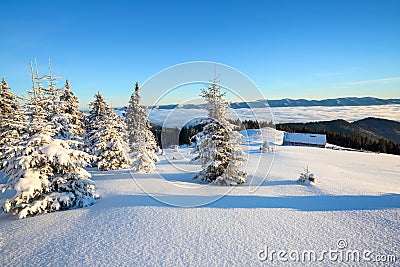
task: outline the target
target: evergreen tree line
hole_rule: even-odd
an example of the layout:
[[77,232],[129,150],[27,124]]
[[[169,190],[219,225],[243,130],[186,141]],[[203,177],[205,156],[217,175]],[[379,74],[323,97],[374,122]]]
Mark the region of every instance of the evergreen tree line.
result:
[[48,212],[92,205],[98,197],[94,184],[90,179],[91,175],[83,168],[87,166],[96,167],[101,171],[129,168],[141,172],[152,172],[158,159],[155,153],[157,149],[156,135],[160,144],[189,142],[192,137],[196,138],[195,151],[198,155],[191,160],[201,162],[202,169],[194,178],[220,185],[236,185],[246,182],[247,173],[241,170],[245,160],[240,141],[241,135],[235,130],[239,128],[228,120],[226,112],[228,104],[224,99],[225,93],[221,93],[215,77],[212,85],[200,91],[207,104],[209,121],[203,125],[186,127],[183,131],[153,127],[154,135],[147,117],[147,108],[140,104],[139,86],[137,82],[127,108],[125,119],[117,115],[100,93],[95,94],[95,98],[89,105],[90,110],[87,115],[78,110],[79,100],[72,90],[68,79],[62,88],[55,87],[57,80],[52,74],[49,60],[49,75],[40,75],[36,64],[35,73],[31,63],[32,90],[27,90],[29,97],[18,96],[11,91],[4,77],[0,85],[0,171],[4,172],[6,181],[1,190],[13,190],[17,192],[11,199],[7,199],[2,207],[5,212],[12,212],[22,218]]
[[134,92],[131,97],[125,120],[116,114],[100,93],[95,94],[95,99],[89,105],[90,109],[87,115],[80,111],[78,97],[74,94],[68,79],[62,88],[56,87],[57,79],[52,75],[49,61],[49,74],[40,75],[37,66],[35,72],[31,63],[32,89],[27,90],[28,97],[15,95],[4,78],[0,84],[0,171],[4,172],[6,182],[1,189],[17,191],[13,198],[5,200],[1,208],[6,212],[12,212],[22,218],[48,212],[92,205],[97,197],[94,183],[90,179],[91,175],[83,168],[87,166],[96,167],[101,171],[129,168],[143,172],[151,172],[155,167],[154,162],[158,160],[155,154],[156,143],[147,118],[147,108],[139,104],[139,87],[136,83]]
[[271,121],[263,121],[247,120],[243,120],[237,119],[235,120],[229,120],[232,124],[236,125],[238,130],[255,129],[259,129],[267,127],[273,128],[275,127],[273,122]]
[[312,133],[317,134],[326,134],[327,142],[334,145],[360,150],[364,150],[368,151],[386,153],[391,154],[400,155],[400,144],[397,144],[389,140],[382,138],[376,141],[364,136],[359,135],[347,134],[340,132],[329,130],[319,130],[313,129],[306,127],[293,127],[283,124],[277,124],[275,129],[290,132]]
[[6,183],[2,186],[2,190],[12,190],[16,192],[13,197],[4,201],[2,207],[5,212],[12,212],[22,218],[48,212],[92,205],[97,197],[94,183],[90,179],[91,175],[83,168],[94,158],[84,151],[84,139],[83,113],[78,110],[77,98],[70,89],[68,80],[63,88],[56,88],[56,80],[52,74],[49,61],[49,75],[39,75],[37,67],[35,75],[31,62],[32,89],[27,91],[28,97],[19,96],[13,93],[3,77],[0,88],[0,169],[5,175]]

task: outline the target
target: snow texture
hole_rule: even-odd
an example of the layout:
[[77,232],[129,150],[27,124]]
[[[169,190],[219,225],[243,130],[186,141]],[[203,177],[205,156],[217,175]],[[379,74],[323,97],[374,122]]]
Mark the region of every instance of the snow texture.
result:
[[94,204],[97,197],[94,185],[90,179],[90,175],[82,168],[90,158],[89,155],[81,151],[71,149],[66,141],[62,140],[54,139],[48,135],[42,134],[36,134],[28,139],[19,142],[5,153],[5,159],[0,162],[6,175],[7,183],[2,186],[2,190],[8,190],[15,191],[14,195],[4,201],[3,208],[5,212],[12,212],[22,218],[38,214],[78,207],[85,207]]
[[[127,170],[101,172],[94,169],[90,170],[101,197],[94,206],[42,215],[22,220],[14,220],[7,214],[0,214],[0,265],[16,266],[20,265],[43,266],[77,265],[82,266],[116,265],[131,266],[261,266],[257,255],[265,246],[277,250],[313,250],[320,252],[325,249],[336,249],[338,239],[346,239],[349,249],[371,249],[376,254],[389,254],[400,255],[399,225],[400,207],[400,174],[399,156],[306,147],[277,146],[275,153],[258,153],[262,142],[257,131],[251,131],[250,142],[242,147],[249,155],[247,171],[254,174],[254,179],[263,179],[268,167],[265,163],[275,158],[270,174],[254,194],[249,193],[251,188],[247,184],[236,186],[226,195],[225,187],[206,186],[196,183],[191,179],[199,166],[187,165],[187,161],[182,156],[188,157],[189,149],[180,148],[181,157],[171,163],[166,156],[174,151],[169,149],[157,164],[157,174],[134,174],[134,180]],[[169,206],[144,193],[139,185],[148,184],[148,192],[160,198],[173,198],[184,203],[196,199],[205,199],[220,195],[220,199],[199,208],[184,208]],[[313,186],[303,186],[297,182],[299,171],[308,165],[318,176],[318,183]],[[300,262],[264,262],[263,266],[305,266]],[[183,194],[183,186],[203,188],[196,194]],[[377,266],[374,262],[348,262],[341,265],[362,266]],[[335,266],[341,263],[325,261],[308,265]],[[167,185],[176,185],[170,190],[166,190]],[[397,262],[386,265],[396,266]],[[191,168],[192,172],[182,172]],[[259,164],[259,156],[263,164]]]

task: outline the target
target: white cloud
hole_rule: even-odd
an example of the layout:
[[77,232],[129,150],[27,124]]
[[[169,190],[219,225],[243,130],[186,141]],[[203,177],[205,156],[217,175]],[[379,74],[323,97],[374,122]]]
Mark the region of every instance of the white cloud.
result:
[[343,85],[342,85],[336,85],[338,86],[333,86],[330,88],[335,89],[347,89],[352,87],[348,85],[347,86]]
[[316,73],[313,75],[320,77],[331,77],[344,75],[347,73],[343,72],[325,72],[321,73]]
[[388,78],[385,78],[369,80],[356,81],[352,82],[347,82],[343,84],[345,85],[357,85],[370,84],[374,84],[379,83],[377,84],[387,83],[400,82],[400,77],[392,77]]

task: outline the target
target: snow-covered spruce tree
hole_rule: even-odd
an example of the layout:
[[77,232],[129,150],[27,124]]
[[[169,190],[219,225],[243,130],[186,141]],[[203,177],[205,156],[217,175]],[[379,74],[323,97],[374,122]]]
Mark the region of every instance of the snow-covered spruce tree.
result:
[[47,86],[42,86],[41,91],[45,96],[46,94],[46,100],[48,100],[43,103],[43,107],[48,117],[46,118],[50,121],[52,121],[54,116],[55,116],[61,113],[60,111],[61,105],[60,107],[60,102],[61,88],[56,88],[57,78],[53,76],[51,67],[49,59],[48,66],[49,70],[49,74],[48,75],[44,75],[40,78],[45,82],[47,82]]
[[7,183],[2,190],[15,190],[16,194],[13,198],[7,199],[3,207],[4,212],[12,212],[22,218],[35,215],[39,213],[44,213],[76,207],[84,207],[94,204],[96,196],[94,184],[90,179],[90,174],[83,169],[90,157],[87,153],[71,149],[66,141],[52,138],[44,125],[42,131],[29,137],[27,140],[21,140],[14,146],[12,150],[7,151],[5,157],[8,153],[12,156],[0,163],[4,166],[3,170],[7,178]]
[[147,117],[147,107],[140,105],[139,85],[136,82],[135,87],[135,92],[131,96],[126,114],[126,122],[128,130],[128,137],[130,150],[133,161],[132,165],[133,169],[142,172],[152,172],[155,168],[155,163],[159,160],[155,153],[157,146],[153,133],[150,130],[150,124]]
[[302,183],[315,183],[316,181],[315,175],[309,171],[308,165],[304,170],[304,172],[300,173],[300,177],[299,177],[298,181]]
[[[110,109],[102,96],[99,91],[95,96],[95,100],[89,104],[89,112],[84,121],[85,131],[86,132],[85,136],[85,140],[86,150],[89,154],[94,155],[95,153],[93,147],[95,141],[94,139],[94,135],[100,128],[100,123],[110,116]],[[93,165],[96,165],[96,162],[93,162]]]
[[197,135],[197,150],[199,154],[197,158],[201,161],[202,169],[195,177],[203,181],[210,182],[220,185],[235,185],[245,183],[247,174],[240,169],[243,165],[245,161],[245,156],[242,150],[240,142],[241,135],[235,130],[235,126],[228,121],[226,111],[228,104],[224,99],[225,93],[221,93],[215,77],[212,84],[205,89],[202,89],[202,97],[206,100],[208,113],[211,120],[203,129],[203,131]]
[[[46,114],[39,114],[39,103],[47,103],[48,97],[33,82],[33,90],[29,91],[30,99],[26,106],[30,118],[29,123],[29,136],[20,140],[5,152],[5,156],[0,163],[3,168],[7,182],[1,190],[16,190],[14,197],[6,200],[2,207],[5,212],[12,212],[22,218],[48,212],[92,205],[97,197],[94,184],[90,179],[90,174],[83,169],[91,157],[87,153],[73,149],[69,145],[67,141],[53,138],[55,132],[54,125],[46,119]],[[37,82],[40,86],[40,78],[36,76]]]
[[36,73],[34,73],[33,67],[31,62],[31,68],[32,90],[26,90],[30,96],[26,101],[25,106],[25,112],[28,118],[28,121],[30,125],[28,129],[29,134],[32,135],[42,130],[43,126],[50,132],[51,136],[54,136],[56,131],[54,123],[52,126],[50,123],[52,117],[55,113],[55,108],[57,107],[57,103],[54,103],[55,97],[48,93],[52,91],[48,88],[46,88],[44,82],[47,81],[43,78],[47,76],[40,75],[36,64]]
[[43,94],[47,96],[42,106],[46,115],[46,119],[54,124],[55,131],[55,138],[67,140],[70,140],[69,144],[78,145],[72,141],[82,141],[85,134],[83,122],[84,116],[82,112],[80,112],[78,108],[79,104],[79,100],[70,89],[70,85],[68,80],[63,88],[58,88],[55,86],[57,82],[57,77],[53,76],[51,66],[49,60],[49,74],[41,77],[40,79],[47,82],[47,86],[42,86],[41,91]]
[[[3,77],[0,86],[0,159],[3,159],[3,154],[9,147],[13,146],[16,142],[20,140],[26,132],[27,125],[25,116],[23,108],[19,104],[18,100],[18,96],[12,93],[7,83]],[[0,166],[0,170],[3,168]]]
[[61,90],[61,94],[59,97],[57,113],[53,115],[52,120],[55,125],[57,130],[56,137],[61,139],[82,141],[84,139],[85,133],[83,121],[84,121],[84,116],[83,112],[79,111],[79,100],[77,96],[72,92],[70,88],[70,84],[68,80],[66,80],[66,84]]
[[126,124],[120,117],[115,114],[114,110],[109,107],[100,93],[95,95],[95,100],[89,104],[90,110],[87,120],[89,150],[91,155],[95,156],[92,166],[97,166],[99,170],[114,170],[124,168],[128,168],[131,163],[128,153],[129,149],[129,145],[125,142],[126,136]]
[[63,103],[60,99],[62,89],[55,86],[56,79],[52,74],[49,61],[49,75],[40,75],[35,61],[36,69],[36,73],[34,73],[32,65],[31,64],[32,78],[32,86],[33,90],[28,90],[28,93],[32,96],[26,101],[25,108],[32,127],[29,128],[29,131],[34,134],[41,130],[34,128],[40,125],[40,129],[44,123],[49,131],[51,128],[51,136],[58,139],[68,140],[70,145],[76,147],[79,142],[74,144],[72,140],[71,135],[66,133],[65,128],[70,128],[65,124],[68,124],[68,114],[63,113]]
[[94,95],[95,99],[93,102],[89,103],[89,113],[86,118],[85,121],[85,126],[87,134],[86,143],[87,141],[88,147],[92,147],[92,141],[91,143],[92,136],[99,128],[99,122],[106,120],[106,118],[110,116],[111,111],[103,96],[102,96],[99,91],[95,96]]
[[7,123],[9,119],[13,114],[18,105],[16,97],[10,90],[9,86],[4,77],[3,76],[0,86],[0,133],[6,131],[9,127]]

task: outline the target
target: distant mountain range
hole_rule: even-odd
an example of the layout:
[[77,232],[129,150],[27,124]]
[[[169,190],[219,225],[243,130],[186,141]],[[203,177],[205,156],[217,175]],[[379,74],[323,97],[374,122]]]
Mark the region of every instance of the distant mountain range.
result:
[[357,136],[367,137],[372,140],[377,141],[382,138],[400,144],[400,122],[389,120],[377,118],[368,118],[360,120],[351,123],[344,120],[323,121],[319,122],[299,123],[288,123],[277,125],[277,129],[283,126],[285,128],[289,128],[296,131],[301,131],[306,128],[311,130],[320,132],[325,131],[333,131],[339,133],[348,134],[352,135]]
[[[400,104],[400,98],[396,99],[383,99],[371,97],[345,97],[343,98],[339,98],[318,100],[296,99],[289,99],[289,98],[277,100],[259,100],[247,102],[235,102],[230,104],[230,107],[234,109],[243,108],[260,108],[268,106],[273,107],[296,107],[319,106],[360,106],[381,105],[396,104]],[[174,109],[178,107],[186,109],[203,109],[205,106],[205,104],[186,104],[182,105],[174,104],[168,104],[170,105],[151,106],[148,108],[169,109]]]
[[[289,98],[278,100],[268,100],[269,107],[287,107],[310,106],[360,106],[379,105],[396,104],[400,104],[400,99],[382,99],[371,97],[359,97],[361,98],[353,97],[347,97],[343,98],[328,99],[318,100],[294,99]],[[250,107],[255,107],[262,106],[265,102],[265,100],[258,100],[260,101],[249,102]],[[242,102],[243,103],[231,103],[232,108],[238,108],[245,107],[246,103]]]

